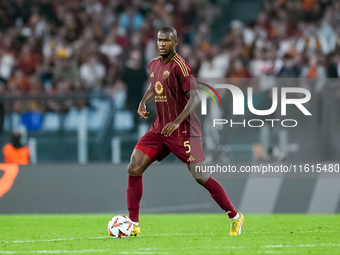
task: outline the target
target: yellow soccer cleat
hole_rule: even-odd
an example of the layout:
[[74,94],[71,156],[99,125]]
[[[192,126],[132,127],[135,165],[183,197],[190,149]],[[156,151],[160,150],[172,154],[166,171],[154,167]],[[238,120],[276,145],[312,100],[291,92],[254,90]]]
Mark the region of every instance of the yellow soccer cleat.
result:
[[245,220],[243,214],[238,211],[237,212],[239,213],[240,217],[237,219],[231,219],[230,235],[233,236],[241,235],[242,231],[242,228],[244,224]]
[[131,236],[139,236],[141,231],[140,228],[139,224],[137,225],[133,224],[133,232],[132,230]]

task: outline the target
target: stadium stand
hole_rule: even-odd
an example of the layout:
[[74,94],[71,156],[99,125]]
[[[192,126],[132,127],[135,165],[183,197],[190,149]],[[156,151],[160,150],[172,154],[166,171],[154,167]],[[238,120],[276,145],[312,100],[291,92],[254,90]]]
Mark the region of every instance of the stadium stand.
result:
[[[4,117],[3,127],[6,133],[25,123],[26,127],[42,132],[75,131],[77,122],[77,117],[84,108],[90,121],[88,127],[90,131],[100,132],[108,119],[112,118],[110,111],[117,110],[118,115],[115,119],[127,118],[126,123],[111,123],[111,132],[107,137],[114,135],[114,129],[126,129],[136,133],[138,121],[130,115],[135,113],[129,107],[141,91],[134,89],[124,75],[127,71],[137,73],[141,77],[146,74],[147,63],[156,56],[155,32],[163,25],[173,25],[178,31],[181,41],[178,50],[191,66],[195,77],[204,78],[281,77],[303,77],[314,78],[323,77],[340,78],[340,20],[340,2],[332,0],[307,1],[303,0],[239,1],[236,5],[235,1],[202,0],[196,1],[183,0],[177,1],[151,0],[147,1],[129,0],[71,0],[54,1],[50,0],[2,0],[0,4],[0,95],[3,99]],[[237,8],[250,4],[260,7],[241,20],[228,20],[226,13],[237,12]],[[33,127],[27,125],[37,119],[40,113],[42,122]],[[100,94],[107,99],[103,100],[93,100],[91,96]]]

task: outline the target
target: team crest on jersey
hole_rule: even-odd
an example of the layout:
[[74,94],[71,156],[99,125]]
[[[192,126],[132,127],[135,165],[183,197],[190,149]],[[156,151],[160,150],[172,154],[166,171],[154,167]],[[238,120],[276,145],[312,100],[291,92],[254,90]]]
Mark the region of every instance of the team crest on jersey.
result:
[[163,86],[160,81],[157,81],[155,85],[155,89],[158,94],[161,94],[163,91]]
[[165,70],[163,74],[163,79],[167,79],[169,76],[170,72],[167,70]]
[[150,76],[150,78],[153,78],[154,77],[154,73],[152,72]]

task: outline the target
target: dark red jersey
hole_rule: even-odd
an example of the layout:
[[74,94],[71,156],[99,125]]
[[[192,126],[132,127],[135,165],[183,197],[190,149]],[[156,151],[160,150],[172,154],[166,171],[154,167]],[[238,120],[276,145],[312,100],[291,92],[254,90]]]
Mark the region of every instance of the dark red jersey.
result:
[[[149,63],[148,67],[150,75],[150,80],[153,87],[153,93],[157,109],[157,117],[150,130],[155,133],[160,134],[164,126],[168,123],[173,121],[178,117],[185,107],[188,101],[185,93],[190,90],[194,90],[198,88],[195,80],[191,72],[190,66],[185,62],[183,58],[176,53],[171,60],[165,63],[161,62],[160,57],[154,59]],[[173,132],[173,136],[202,136],[200,122],[195,112],[192,112],[188,118],[182,122],[179,128]]]

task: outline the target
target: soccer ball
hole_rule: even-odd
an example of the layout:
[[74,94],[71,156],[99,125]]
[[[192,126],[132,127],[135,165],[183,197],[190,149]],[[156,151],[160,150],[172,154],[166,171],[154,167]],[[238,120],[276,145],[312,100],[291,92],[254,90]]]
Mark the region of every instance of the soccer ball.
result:
[[117,215],[110,220],[108,224],[108,233],[109,233],[111,237],[120,239],[122,238],[129,238],[133,230],[133,225],[131,219],[124,215]]

